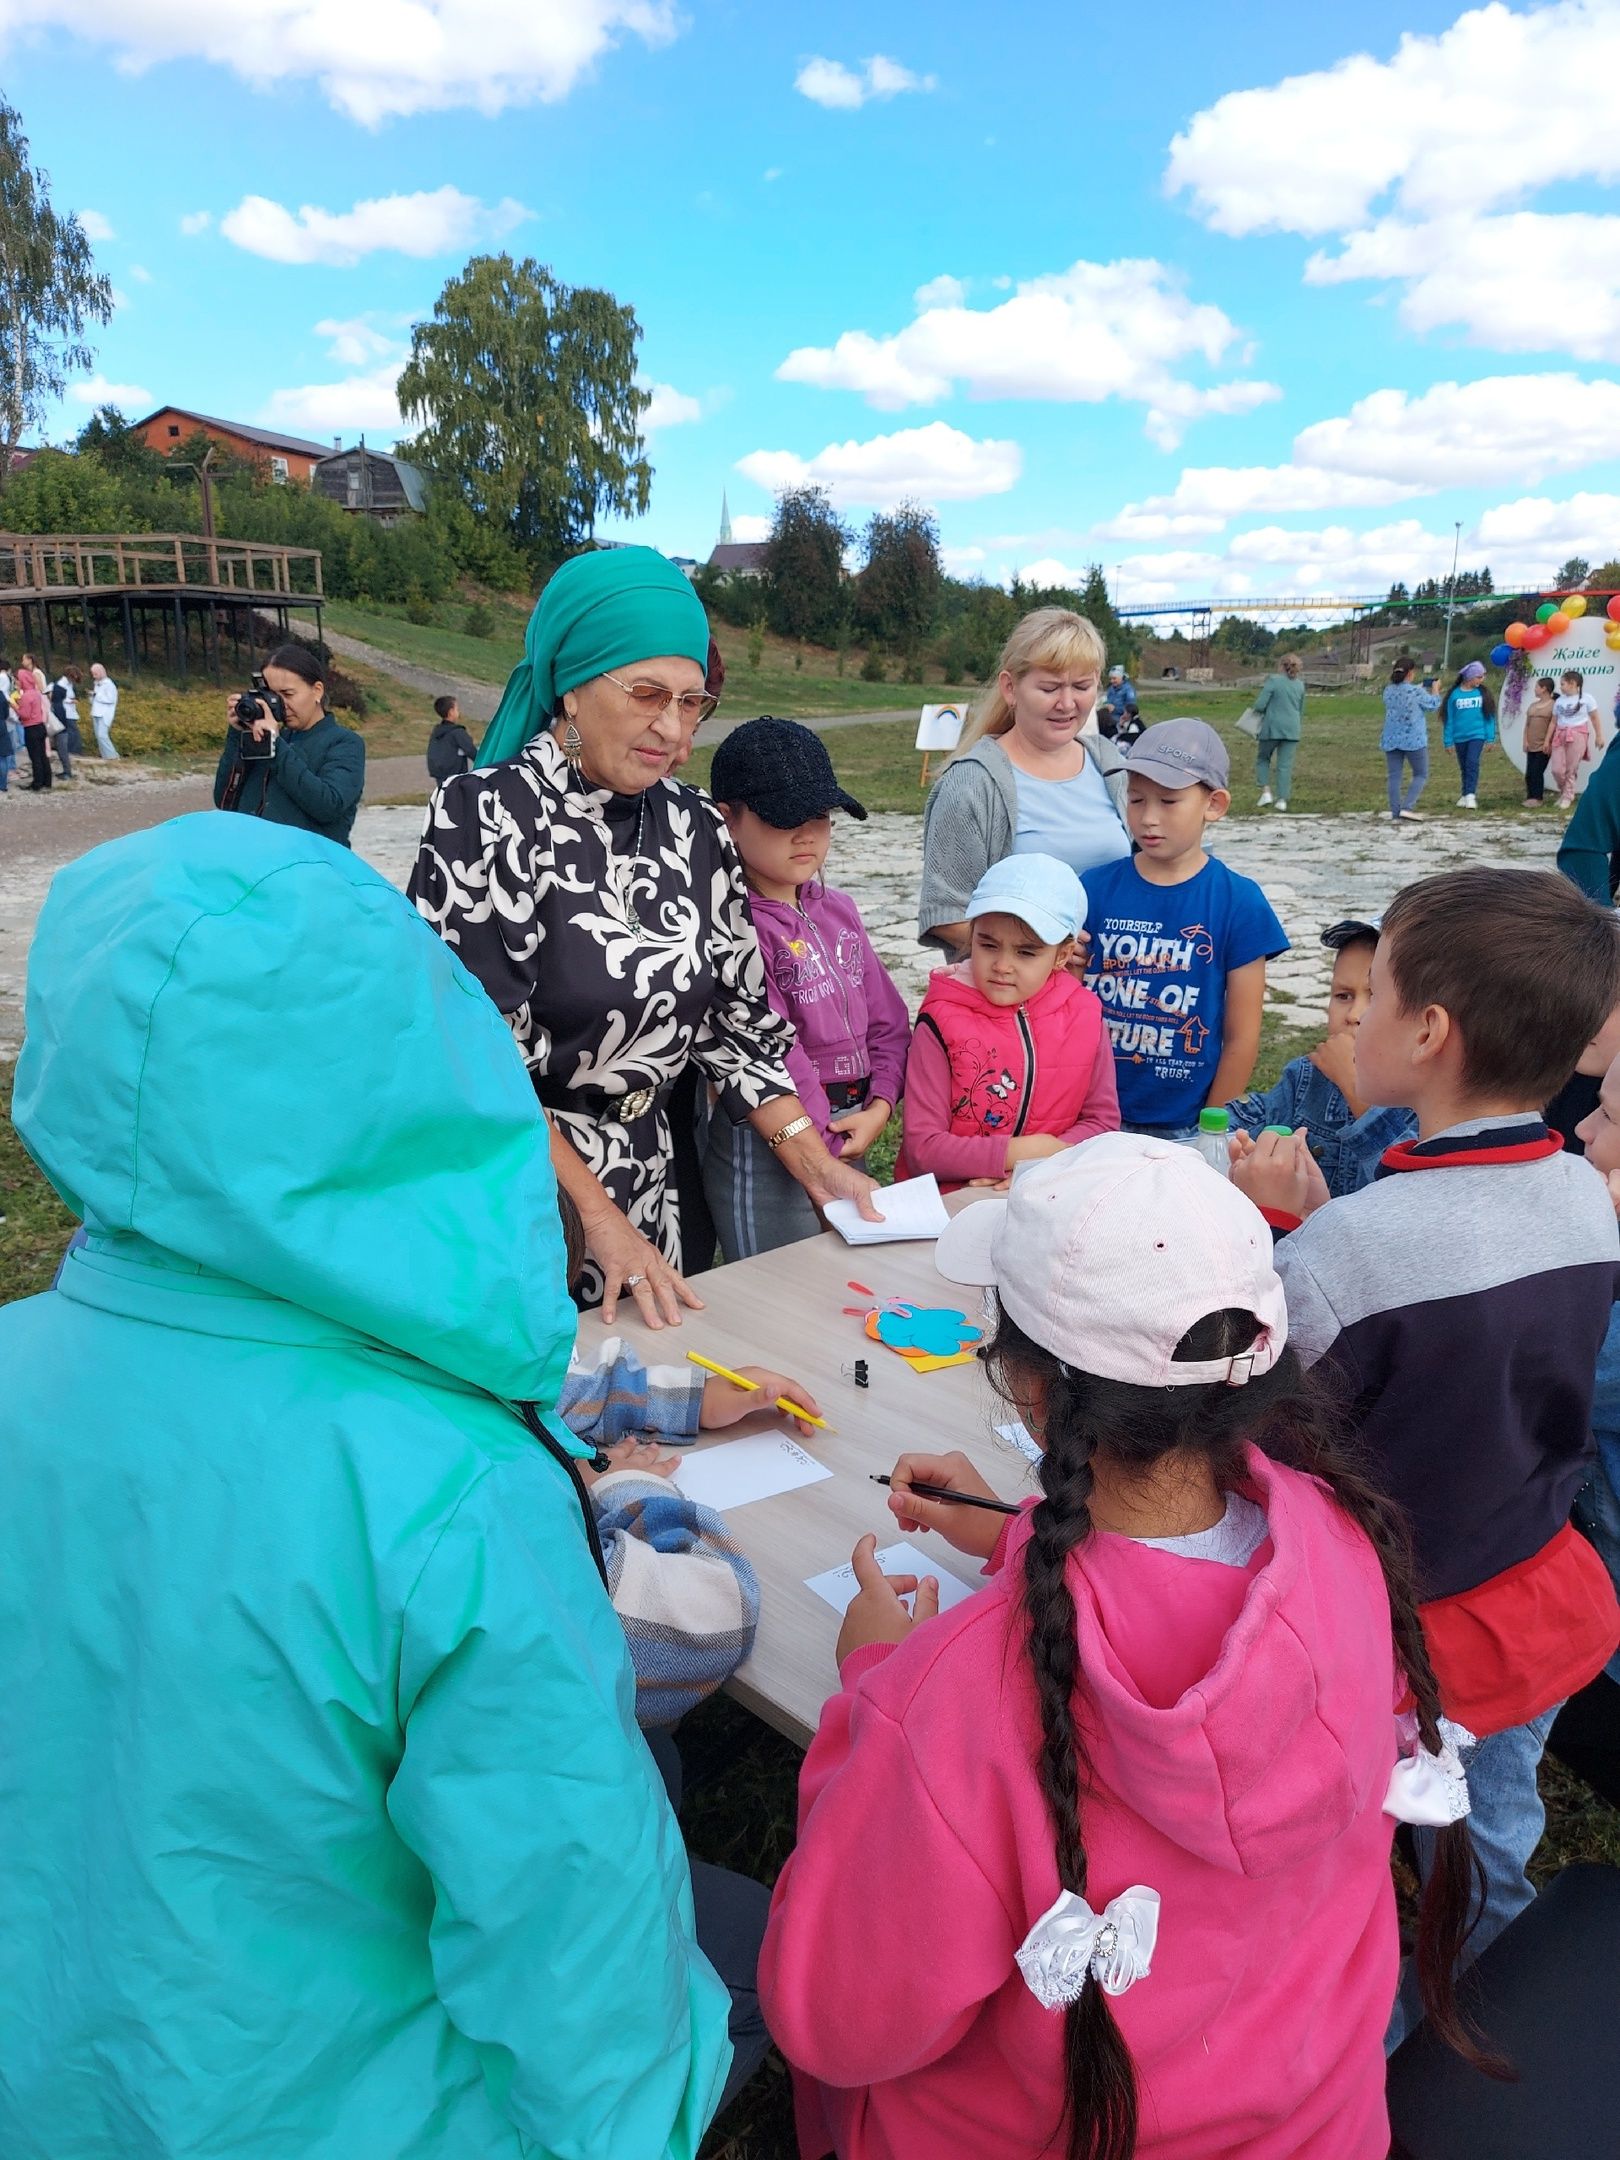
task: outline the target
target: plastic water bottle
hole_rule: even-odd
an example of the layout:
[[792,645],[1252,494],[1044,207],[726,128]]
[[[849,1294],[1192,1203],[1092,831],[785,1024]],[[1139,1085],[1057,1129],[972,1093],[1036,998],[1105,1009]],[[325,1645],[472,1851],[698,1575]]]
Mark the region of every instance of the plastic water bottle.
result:
[[1222,1176],[1228,1176],[1230,1169],[1229,1112],[1224,1108],[1207,1108],[1200,1111],[1195,1146],[1202,1159]]

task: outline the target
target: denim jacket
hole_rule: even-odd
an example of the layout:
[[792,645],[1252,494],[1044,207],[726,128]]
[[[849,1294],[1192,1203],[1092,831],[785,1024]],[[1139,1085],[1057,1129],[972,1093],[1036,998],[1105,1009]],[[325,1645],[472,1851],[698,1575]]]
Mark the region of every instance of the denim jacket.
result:
[[1292,1061],[1269,1092],[1248,1094],[1227,1105],[1232,1129],[1252,1134],[1269,1125],[1307,1128],[1310,1150],[1321,1168],[1333,1198],[1342,1197],[1370,1183],[1382,1154],[1390,1146],[1416,1136],[1416,1116],[1406,1108],[1371,1107],[1353,1119],[1346,1096],[1305,1055]]

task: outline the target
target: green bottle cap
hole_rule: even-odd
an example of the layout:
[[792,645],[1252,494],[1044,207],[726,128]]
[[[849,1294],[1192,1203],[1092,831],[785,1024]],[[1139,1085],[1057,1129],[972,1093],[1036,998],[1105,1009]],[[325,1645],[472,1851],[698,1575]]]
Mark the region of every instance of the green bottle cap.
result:
[[1224,1134],[1228,1132],[1230,1127],[1229,1112],[1224,1108],[1205,1108],[1199,1112],[1198,1129],[1202,1132]]
[[1293,1130],[1290,1126],[1281,1124],[1273,1124],[1262,1127],[1262,1134],[1274,1134],[1291,1138]]

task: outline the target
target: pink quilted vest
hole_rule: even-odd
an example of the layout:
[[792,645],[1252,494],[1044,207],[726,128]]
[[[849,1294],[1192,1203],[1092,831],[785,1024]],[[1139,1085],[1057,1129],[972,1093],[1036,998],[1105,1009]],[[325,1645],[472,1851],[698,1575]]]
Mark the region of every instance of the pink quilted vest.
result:
[[[1025,1006],[993,1006],[975,986],[965,963],[933,973],[918,1016],[918,1029],[933,1027],[948,1053],[951,1075],[951,1133],[972,1136],[1062,1133],[1077,1121],[1083,1109],[1105,1027],[1102,1003],[1077,977],[1059,968]],[[895,1177],[910,1175],[903,1152]]]

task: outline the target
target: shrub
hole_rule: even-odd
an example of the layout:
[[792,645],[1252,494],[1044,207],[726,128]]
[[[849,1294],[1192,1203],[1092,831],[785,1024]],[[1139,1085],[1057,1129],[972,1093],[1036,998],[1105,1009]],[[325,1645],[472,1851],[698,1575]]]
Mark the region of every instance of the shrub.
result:
[[407,621],[416,626],[430,626],[434,619],[432,604],[420,587],[413,587],[407,594],[405,602],[405,613]]
[[492,610],[482,602],[477,602],[468,608],[462,625],[463,635],[479,639],[489,639],[495,635],[497,624]]
[[882,657],[875,647],[868,650],[860,669],[860,680],[870,683],[880,683],[886,679],[885,665]]
[[757,673],[762,665],[764,646],[764,630],[757,622],[750,630],[747,645],[748,663],[751,671]]

